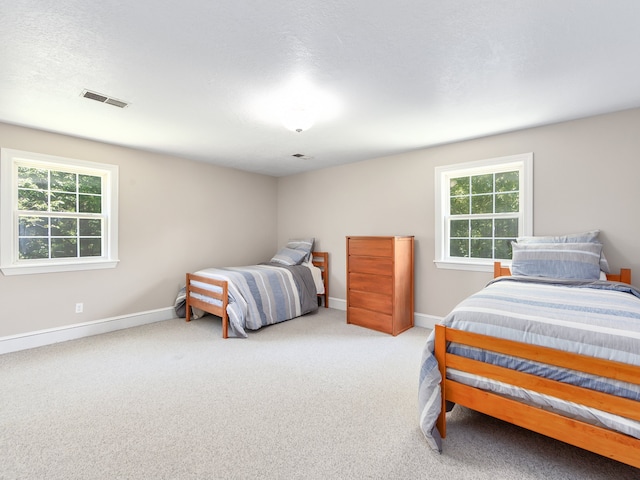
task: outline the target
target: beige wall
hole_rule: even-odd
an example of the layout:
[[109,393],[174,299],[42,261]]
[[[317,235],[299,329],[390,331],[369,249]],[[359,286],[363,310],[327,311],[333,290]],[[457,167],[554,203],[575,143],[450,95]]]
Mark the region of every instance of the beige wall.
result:
[[[186,272],[209,266],[250,264],[267,260],[289,237],[316,236],[316,249],[330,251],[331,297],[345,299],[345,235],[414,235],[416,239],[416,313],[442,317],[465,296],[481,288],[492,276],[488,273],[441,270],[434,267],[434,167],[525,152],[534,152],[534,233],[557,234],[600,228],[607,256],[613,268],[630,267],[636,272],[634,284],[640,285],[640,225],[635,209],[640,202],[640,134],[640,108],[622,112],[442,146],[278,179],[14,126],[0,124],[0,147],[10,148],[115,164],[120,166],[120,265],[112,270],[0,277],[0,337],[170,307]],[[84,302],[83,314],[73,313],[76,302]]]
[[617,113],[478,139],[282,178],[278,181],[278,243],[283,243],[287,238],[303,234],[313,234],[318,240],[316,248],[331,252],[331,297],[345,299],[345,235],[414,235],[416,239],[416,313],[443,316],[467,295],[481,288],[492,276],[488,273],[436,269],[434,263],[434,167],[444,165],[528,152],[534,152],[534,233],[539,235],[567,233],[599,228],[605,252],[612,268],[631,267],[636,272],[634,284],[640,286],[640,223],[636,209],[640,202],[640,108]]
[[[114,269],[93,271],[11,276],[0,275],[0,337],[153,310],[172,306],[179,286],[184,283],[184,272],[210,266],[252,264],[270,258],[277,243],[277,182],[275,178],[149,153],[4,124],[0,124],[0,147],[9,148],[119,165],[119,265]],[[77,302],[84,302],[84,313],[75,315],[74,308]]]

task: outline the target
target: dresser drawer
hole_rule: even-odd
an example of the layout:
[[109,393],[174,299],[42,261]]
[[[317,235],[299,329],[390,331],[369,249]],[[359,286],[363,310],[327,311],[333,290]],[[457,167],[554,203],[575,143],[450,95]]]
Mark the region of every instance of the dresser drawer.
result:
[[380,312],[386,314],[391,314],[393,310],[393,304],[391,295],[386,295],[375,293],[350,290],[349,293],[349,307],[356,307],[372,311]]
[[386,333],[392,333],[392,316],[388,315],[354,307],[349,309],[348,314],[348,323],[349,323],[372,329]]
[[380,238],[369,238],[365,237],[363,238],[349,238],[348,250],[350,255],[358,255],[382,257],[393,257],[393,238],[384,237]]
[[353,290],[390,295],[393,293],[393,284],[391,276],[386,276],[353,272],[349,274],[349,288]]
[[348,262],[348,268],[350,273],[352,272],[373,274],[391,276],[393,273],[393,259],[389,258],[359,256],[349,255]]

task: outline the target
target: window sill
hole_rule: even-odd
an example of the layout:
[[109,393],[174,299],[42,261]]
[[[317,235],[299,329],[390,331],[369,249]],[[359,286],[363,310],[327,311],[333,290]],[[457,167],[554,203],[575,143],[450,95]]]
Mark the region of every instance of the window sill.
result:
[[[472,271],[483,272],[488,272],[493,273],[494,269],[494,262],[493,260],[481,262],[469,262],[445,260],[436,260],[434,262],[437,268],[441,269],[458,270]],[[507,264],[506,260],[501,262],[506,265]]]
[[80,271],[115,268],[120,260],[100,260],[94,261],[67,263],[30,264],[0,266],[0,269],[5,276],[50,273],[76,271]]

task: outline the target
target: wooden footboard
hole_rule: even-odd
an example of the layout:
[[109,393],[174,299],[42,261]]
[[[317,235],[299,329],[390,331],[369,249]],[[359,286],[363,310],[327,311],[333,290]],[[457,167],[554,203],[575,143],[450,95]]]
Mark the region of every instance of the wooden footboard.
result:
[[[228,287],[226,281],[218,280],[203,276],[187,273],[186,276],[186,320],[188,323],[191,319],[191,307],[194,307],[222,318],[222,334],[223,338],[228,338],[228,317],[227,313],[228,297]],[[217,292],[201,287],[192,284],[192,281],[200,282],[211,286],[220,288],[221,290]],[[216,300],[220,302],[220,305],[216,305],[192,296],[192,293],[202,295],[211,300]]]
[[640,402],[574,386],[447,353],[446,346],[449,341],[553,365],[640,385],[640,367],[590,357],[453,329],[440,325],[436,325],[435,353],[442,377],[442,409],[437,425],[442,437],[446,436],[445,402],[450,401],[455,403],[624,463],[640,468],[640,440],[608,429],[596,426],[535,407],[489,392],[462,384],[446,378],[446,369],[451,368],[496,380],[635,420],[640,422]]

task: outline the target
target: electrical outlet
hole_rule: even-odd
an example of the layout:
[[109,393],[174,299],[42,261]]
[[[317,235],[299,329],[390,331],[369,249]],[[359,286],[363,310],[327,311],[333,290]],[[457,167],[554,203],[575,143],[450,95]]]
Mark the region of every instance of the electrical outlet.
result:
[[83,303],[76,303],[75,308],[75,313],[82,313],[83,311]]

